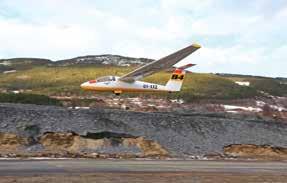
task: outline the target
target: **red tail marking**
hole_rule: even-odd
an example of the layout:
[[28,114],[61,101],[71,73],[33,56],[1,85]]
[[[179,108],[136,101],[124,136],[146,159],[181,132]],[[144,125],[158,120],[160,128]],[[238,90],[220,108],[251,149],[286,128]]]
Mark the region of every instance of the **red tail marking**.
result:
[[180,69],[176,69],[176,71],[175,69],[173,73],[177,74],[181,74],[182,72],[182,70]]
[[95,80],[90,80],[89,83],[92,84],[98,82]]

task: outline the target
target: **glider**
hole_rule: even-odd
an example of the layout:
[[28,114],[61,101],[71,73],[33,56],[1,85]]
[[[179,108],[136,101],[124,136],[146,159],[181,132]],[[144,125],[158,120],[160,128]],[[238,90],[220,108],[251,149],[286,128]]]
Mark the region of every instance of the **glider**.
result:
[[98,91],[108,91],[112,92],[117,95],[119,95],[124,92],[175,92],[180,91],[187,68],[194,66],[196,64],[190,64],[180,67],[175,68],[170,79],[166,85],[162,85],[140,81],[144,77],[148,76],[160,71],[172,68],[175,64],[200,48],[202,47],[197,44],[193,44],[165,57],[147,64],[121,77],[117,76],[106,76],[98,78],[97,79],[88,81],[81,84],[81,88],[85,90]]

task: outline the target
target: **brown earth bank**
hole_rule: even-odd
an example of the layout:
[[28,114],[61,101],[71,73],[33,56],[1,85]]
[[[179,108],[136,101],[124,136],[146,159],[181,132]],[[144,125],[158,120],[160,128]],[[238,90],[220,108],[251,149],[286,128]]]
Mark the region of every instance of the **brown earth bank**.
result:
[[282,122],[267,121],[248,117],[223,113],[197,112],[192,111],[170,112],[138,112],[122,110],[108,109],[70,109],[62,107],[2,103],[0,106],[0,151],[3,157],[35,156],[64,157],[115,157],[119,158],[140,157],[147,157],[206,158],[214,159],[219,158],[225,158],[225,147],[234,144],[253,144],[259,147],[267,144],[273,147],[278,147],[287,148],[287,124]]
[[279,147],[273,147],[269,145],[264,145],[258,146],[260,145],[246,144],[233,144],[235,145],[231,145],[224,147],[224,154],[227,156],[238,158],[245,158],[264,159],[287,159],[287,148]]
[[[113,137],[109,138],[101,137],[81,136],[77,134],[73,133],[60,133],[48,132],[39,137],[35,141],[35,138],[32,142],[30,138],[20,137],[14,134],[6,133],[0,133],[0,156],[5,157],[20,157],[24,158],[33,157],[52,157],[57,158],[61,157],[76,158],[125,158],[148,157],[168,157],[168,152],[159,144],[151,140],[147,140],[142,137]],[[118,153],[113,152],[109,153],[103,153],[101,149],[119,149]],[[29,148],[35,146],[39,149],[29,150]]]
[[[58,158],[118,158],[122,159],[135,158],[169,158],[171,157],[168,151],[159,144],[151,140],[147,140],[142,137],[112,137],[108,138],[104,137],[98,137],[89,135],[87,136],[81,136],[77,134],[69,132],[67,133],[60,133],[48,132],[37,138],[37,140],[32,141],[27,138],[17,136],[16,134],[6,133],[0,133],[0,157],[13,158],[45,157]],[[224,147],[223,154],[207,154],[202,157],[206,159],[226,159],[230,158],[245,159],[243,158],[262,160],[287,160],[287,148],[279,147],[273,147],[269,145],[239,144],[233,144]],[[116,153],[112,150],[110,153],[100,151],[104,148],[109,149],[118,149],[120,150]],[[36,143],[39,149],[32,151],[28,148],[35,146]]]

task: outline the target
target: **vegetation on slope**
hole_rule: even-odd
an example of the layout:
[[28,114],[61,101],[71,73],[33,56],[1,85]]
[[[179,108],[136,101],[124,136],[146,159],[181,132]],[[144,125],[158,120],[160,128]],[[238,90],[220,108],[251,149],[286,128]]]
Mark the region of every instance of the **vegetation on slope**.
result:
[[33,94],[22,93],[18,94],[8,93],[1,93],[0,96],[0,102],[3,103],[18,103],[29,104],[46,105],[52,105],[61,106],[61,104],[58,100],[47,97],[49,96]]
[[250,81],[252,86],[257,89],[268,93],[274,96],[286,96],[287,94],[287,84],[282,84],[277,80],[275,80],[270,78],[267,78],[263,79],[251,79]]
[[[34,93],[48,95],[81,95],[96,94],[93,92],[86,92],[81,90],[79,86],[82,82],[106,75],[122,75],[134,69],[130,67],[102,66],[80,66],[82,67],[74,66],[72,67],[35,67],[32,69],[19,71],[15,73],[5,74],[0,74],[0,88],[10,90],[32,90],[29,92]],[[259,94],[255,88],[243,86],[239,86],[229,79],[211,74],[201,74],[194,73],[190,74],[187,74],[183,86],[182,92],[179,92],[171,94],[161,93],[156,96],[163,96],[175,98],[182,98],[188,101],[196,99],[226,99],[249,98],[259,95]],[[146,78],[145,81],[163,84],[167,82],[170,77],[171,73],[161,72]],[[127,95],[135,95],[133,94],[124,94]]]
[[233,81],[246,81],[250,82],[250,86],[255,89],[259,91],[262,91],[271,95],[276,96],[287,96],[287,85],[285,81],[285,78],[272,78],[264,77],[246,76],[242,76],[236,75],[238,76],[229,76],[225,77]]
[[[244,86],[240,86],[228,79],[224,78],[211,74],[205,74],[193,73],[191,74],[187,74],[185,78],[184,84],[181,92],[174,93],[173,96],[177,98],[182,98],[188,101],[192,101],[198,99],[232,99],[245,98],[249,98],[260,95],[254,88]],[[161,81],[166,81],[170,78],[170,73],[161,73],[150,77],[146,79],[151,82],[153,81],[164,84],[165,83]]]
[[57,95],[62,93],[64,94],[68,93],[75,94],[82,94],[82,90],[80,88],[80,84],[88,80],[94,79],[101,76],[109,74],[112,75],[121,75],[129,71],[127,68],[117,67],[97,67],[94,66],[90,67],[36,67],[32,69],[4,75],[0,75],[0,88],[4,89],[13,90],[22,90],[20,89],[28,90],[32,90],[32,93],[35,93],[49,95]]

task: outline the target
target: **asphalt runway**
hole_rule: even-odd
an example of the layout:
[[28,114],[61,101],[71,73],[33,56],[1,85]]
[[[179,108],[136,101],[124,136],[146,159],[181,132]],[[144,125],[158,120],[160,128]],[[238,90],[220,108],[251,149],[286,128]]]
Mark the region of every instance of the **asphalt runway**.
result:
[[190,160],[186,161],[180,160],[171,160],[167,161],[163,160],[110,160],[68,159],[66,160],[0,160],[0,176],[20,176],[43,175],[70,174],[95,173],[99,173],[103,172],[108,173],[123,173],[127,172],[132,173],[161,172],[206,172],[217,173],[221,172],[232,173],[283,173],[287,173],[287,162],[267,162],[245,161],[198,161]]

